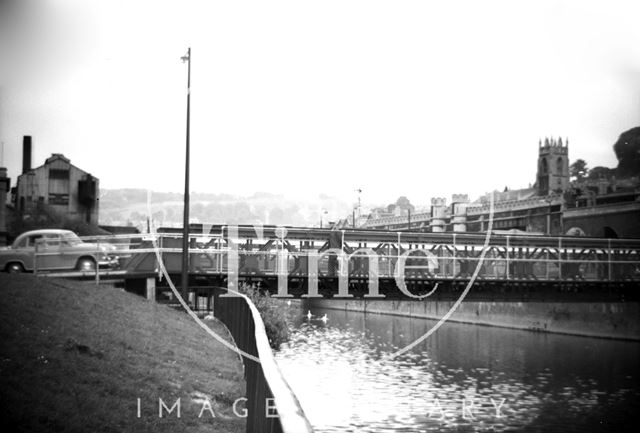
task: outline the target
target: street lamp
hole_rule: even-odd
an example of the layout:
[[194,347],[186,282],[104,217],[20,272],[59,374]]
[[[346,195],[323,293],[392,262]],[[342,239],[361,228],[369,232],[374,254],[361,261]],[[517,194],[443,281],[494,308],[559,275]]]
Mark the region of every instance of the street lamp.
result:
[[320,224],[320,228],[324,227],[323,226],[323,215],[325,215],[329,213],[326,210],[322,209],[321,213]]
[[544,200],[546,201],[547,205],[546,226],[546,234],[550,236],[551,222],[551,207],[553,200],[551,196],[547,196]]
[[186,136],[185,172],[184,195],[183,224],[182,259],[181,288],[181,294],[184,300],[188,300],[189,258],[188,252],[189,246],[189,177],[190,155],[190,81],[191,59],[191,50],[189,47],[187,54],[180,59],[188,64],[187,100],[187,113]]

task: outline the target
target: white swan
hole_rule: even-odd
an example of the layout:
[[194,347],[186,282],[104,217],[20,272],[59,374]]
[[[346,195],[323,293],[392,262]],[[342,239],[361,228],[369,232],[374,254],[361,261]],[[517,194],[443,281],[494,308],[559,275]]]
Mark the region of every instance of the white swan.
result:
[[311,318],[312,316],[312,315],[309,309],[306,316],[309,320]]
[[324,315],[321,319],[325,324],[328,320],[327,314],[324,314]]

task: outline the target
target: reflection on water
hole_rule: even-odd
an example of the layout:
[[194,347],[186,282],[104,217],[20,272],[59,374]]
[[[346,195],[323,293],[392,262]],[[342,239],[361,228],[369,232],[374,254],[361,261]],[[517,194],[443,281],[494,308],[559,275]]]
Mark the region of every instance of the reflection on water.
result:
[[[434,325],[434,321],[333,310],[315,309],[310,320],[292,306],[293,338],[276,355],[280,368],[299,399],[312,425],[318,432],[451,431],[461,432],[490,431],[619,431],[632,428],[639,413],[640,384],[638,372],[640,349],[639,343],[557,335],[448,323],[413,351],[394,359],[389,359],[388,355],[412,342]],[[326,323],[318,319],[325,314],[329,317]]]

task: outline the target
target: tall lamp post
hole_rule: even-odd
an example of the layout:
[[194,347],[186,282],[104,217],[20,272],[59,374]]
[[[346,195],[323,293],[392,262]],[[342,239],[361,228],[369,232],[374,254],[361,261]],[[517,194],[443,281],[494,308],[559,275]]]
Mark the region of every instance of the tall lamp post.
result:
[[323,228],[323,215],[325,215],[329,213],[325,210],[323,208],[321,212],[320,223],[320,228]]
[[551,222],[551,207],[553,200],[550,196],[546,196],[545,200],[547,204],[546,227],[546,234],[550,236]]
[[186,142],[185,167],[184,199],[183,220],[182,259],[181,288],[181,294],[184,300],[188,301],[189,259],[188,251],[189,247],[189,179],[190,157],[190,81],[191,59],[191,50],[189,47],[187,54],[180,59],[188,64],[187,102]]

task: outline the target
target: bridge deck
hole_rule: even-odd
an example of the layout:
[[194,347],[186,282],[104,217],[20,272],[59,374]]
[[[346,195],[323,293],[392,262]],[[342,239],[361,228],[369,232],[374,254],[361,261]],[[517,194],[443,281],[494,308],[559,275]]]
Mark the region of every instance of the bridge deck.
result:
[[[485,234],[409,233],[366,231],[332,231],[328,230],[236,227],[218,226],[206,234],[190,235],[189,272],[193,284],[226,285],[228,281],[242,280],[256,283],[277,294],[288,293],[297,297],[307,293],[331,296],[378,294],[390,298],[407,297],[429,293],[435,288],[432,299],[454,299],[475,275],[475,283],[469,297],[529,299],[553,297],[562,298],[578,291],[585,299],[598,294],[625,300],[636,299],[635,289],[640,285],[640,240],[498,235],[492,235],[485,249]],[[44,276],[51,277],[111,279],[132,280],[160,276],[162,269],[177,282],[181,269],[181,236],[173,233],[162,233],[157,236],[120,236],[89,238],[94,243],[110,246],[111,253],[120,257],[121,269],[92,272],[38,272]],[[50,253],[35,254],[37,259]]]

